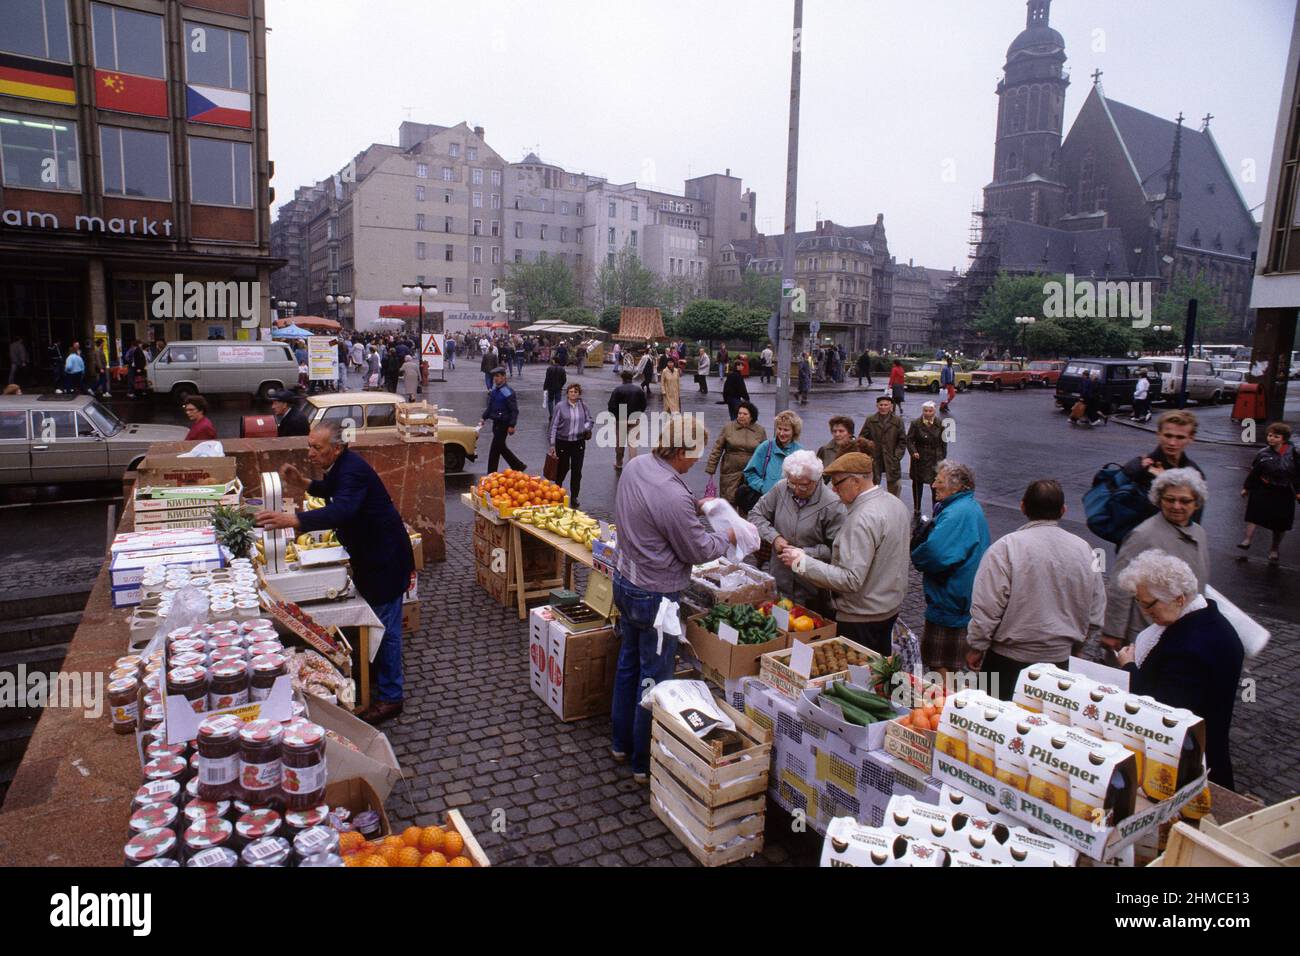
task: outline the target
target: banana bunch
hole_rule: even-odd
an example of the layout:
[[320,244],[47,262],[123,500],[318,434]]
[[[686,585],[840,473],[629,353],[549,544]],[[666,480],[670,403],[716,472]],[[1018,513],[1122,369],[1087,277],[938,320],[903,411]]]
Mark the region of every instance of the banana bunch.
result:
[[304,501],[304,511],[316,510],[325,507],[326,503],[324,499],[305,494]]
[[318,541],[309,533],[305,533],[298,536],[294,543],[298,551],[339,546],[339,542],[335,530],[327,531],[322,540]]
[[514,516],[520,523],[532,525],[569,539],[590,549],[592,541],[599,536],[599,522],[579,510],[560,505],[542,506],[517,510]]

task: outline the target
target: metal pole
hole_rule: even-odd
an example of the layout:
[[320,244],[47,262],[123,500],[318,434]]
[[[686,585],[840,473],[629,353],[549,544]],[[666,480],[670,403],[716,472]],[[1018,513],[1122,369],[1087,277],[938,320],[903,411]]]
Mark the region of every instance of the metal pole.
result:
[[1198,300],[1193,298],[1188,300],[1186,323],[1184,337],[1184,359],[1181,383],[1177,406],[1179,408],[1186,408],[1188,393],[1188,381],[1190,365],[1192,358],[1192,348],[1196,333],[1196,323],[1198,307]]
[[792,38],[792,56],[788,143],[782,296],[778,329],[778,337],[775,409],[777,413],[787,410],[789,403],[789,377],[793,358],[792,351],[794,327],[794,316],[792,310],[794,300],[796,213],[802,25],[803,0],[794,0],[794,14]]

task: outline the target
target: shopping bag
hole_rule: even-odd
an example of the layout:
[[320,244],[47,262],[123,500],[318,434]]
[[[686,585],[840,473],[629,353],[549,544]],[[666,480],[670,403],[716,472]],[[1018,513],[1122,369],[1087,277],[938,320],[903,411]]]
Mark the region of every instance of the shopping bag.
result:
[[710,476],[705,488],[703,497],[708,498],[713,498],[718,496],[718,492],[716,483],[714,479]]
[[558,473],[558,456],[553,452],[548,452],[545,459],[543,470],[543,476],[546,480],[555,481]]
[[1072,406],[1068,417],[1073,421],[1078,421],[1086,418],[1086,405],[1084,401],[1080,399]]

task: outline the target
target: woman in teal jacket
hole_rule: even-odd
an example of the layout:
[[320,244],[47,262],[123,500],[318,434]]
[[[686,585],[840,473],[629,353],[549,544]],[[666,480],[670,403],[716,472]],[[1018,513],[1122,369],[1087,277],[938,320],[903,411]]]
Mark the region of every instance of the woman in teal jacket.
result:
[[966,639],[974,580],[981,558],[990,545],[990,536],[986,519],[974,496],[974,474],[968,466],[944,460],[940,465],[932,487],[936,501],[934,517],[911,552],[912,563],[923,575],[923,587],[926,600],[925,626],[921,644],[922,659],[926,669],[942,674],[965,669]]
[[747,485],[761,496],[771,490],[783,477],[782,467],[786,457],[801,448],[797,441],[802,429],[802,419],[795,413],[788,410],[777,415],[773,421],[774,438],[763,441],[756,448],[744,470],[744,479]]

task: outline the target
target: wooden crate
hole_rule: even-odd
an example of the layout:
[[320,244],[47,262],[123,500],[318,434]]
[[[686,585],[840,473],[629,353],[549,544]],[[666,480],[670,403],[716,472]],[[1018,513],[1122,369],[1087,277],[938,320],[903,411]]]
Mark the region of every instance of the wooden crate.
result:
[[1217,825],[1206,818],[1202,819],[1198,829],[1185,822],[1175,823],[1171,830],[1165,853],[1149,865],[1163,867],[1300,867],[1300,796],[1246,815],[1223,825]]
[[[684,729],[672,716],[656,706],[652,728],[651,801],[654,812],[703,866],[720,866],[761,852],[773,734],[722,701],[714,702],[735,724],[744,746],[724,756],[720,742],[703,742]],[[727,848],[723,845],[739,838],[741,842]]]
[[461,854],[471,860],[475,867],[490,867],[491,863],[478,842],[458,809],[450,809],[446,815],[446,828],[455,830],[462,838],[464,842],[464,848]]

